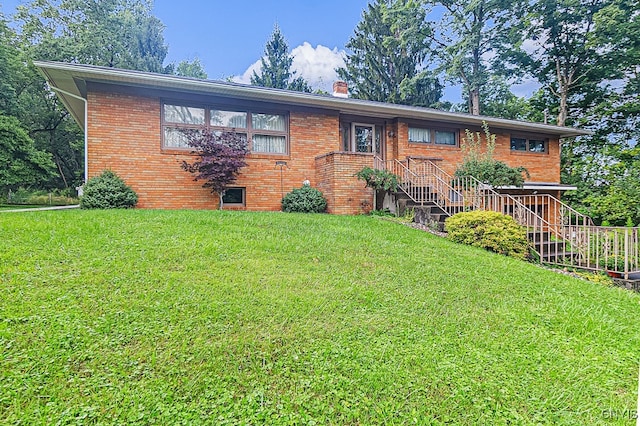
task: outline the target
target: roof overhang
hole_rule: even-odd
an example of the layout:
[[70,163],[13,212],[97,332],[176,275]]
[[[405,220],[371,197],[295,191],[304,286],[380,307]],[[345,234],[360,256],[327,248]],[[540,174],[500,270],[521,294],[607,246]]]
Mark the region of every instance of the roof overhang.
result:
[[494,189],[503,190],[520,190],[543,191],[562,191],[577,190],[576,186],[545,182],[525,182],[522,187],[512,186],[502,186],[494,187]]
[[60,98],[80,126],[84,128],[84,105],[82,101],[68,94],[86,98],[86,83],[90,82],[184,92],[228,97],[253,101],[271,102],[286,105],[330,110],[345,114],[361,115],[389,119],[397,118],[434,121],[465,126],[480,127],[484,121],[491,128],[528,132],[563,138],[592,134],[588,131],[569,127],[563,127],[530,122],[442,111],[433,109],[313,94],[219,81],[197,79],[178,76],[112,68],[35,60],[34,64]]

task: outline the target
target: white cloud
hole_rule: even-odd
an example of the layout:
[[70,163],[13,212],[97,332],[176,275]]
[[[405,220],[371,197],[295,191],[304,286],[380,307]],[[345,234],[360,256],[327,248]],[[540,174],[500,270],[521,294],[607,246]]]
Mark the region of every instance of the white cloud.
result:
[[232,77],[231,79],[233,82],[245,84],[251,84],[251,76],[253,75],[253,71],[256,71],[256,73],[259,73],[261,68],[261,60],[257,60],[257,61],[247,68],[247,70],[241,75]]
[[[336,48],[332,49],[318,44],[315,48],[306,41],[303,44],[294,48],[291,53],[293,57],[292,70],[296,72],[296,77],[300,76],[307,80],[313,89],[321,89],[331,93],[334,80],[338,80],[338,75],[334,69],[345,66],[345,53]],[[254,70],[259,73],[261,66],[261,60],[258,60],[251,65],[247,69],[242,75],[233,77],[232,80],[239,83],[250,84],[250,80]]]
[[310,83],[313,88],[318,88],[330,92],[334,81],[338,80],[338,76],[335,69],[345,66],[345,53],[336,48],[332,49],[318,44],[315,48],[305,41],[303,44],[293,49],[292,52],[293,58],[292,69],[297,72],[296,76],[301,76]]

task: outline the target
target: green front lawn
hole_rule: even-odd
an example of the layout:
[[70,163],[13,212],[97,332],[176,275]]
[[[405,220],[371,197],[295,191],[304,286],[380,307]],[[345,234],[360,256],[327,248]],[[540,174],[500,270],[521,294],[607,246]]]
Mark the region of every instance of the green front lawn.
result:
[[574,279],[505,257],[454,244],[418,230],[370,217],[203,211],[66,211],[0,214],[0,424],[264,424],[631,424],[637,396],[640,295]]

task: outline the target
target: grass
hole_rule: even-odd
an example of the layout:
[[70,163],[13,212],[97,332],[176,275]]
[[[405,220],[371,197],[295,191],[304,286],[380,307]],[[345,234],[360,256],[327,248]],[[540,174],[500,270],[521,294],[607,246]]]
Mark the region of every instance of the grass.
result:
[[423,232],[377,218],[269,213],[182,211],[70,211],[0,214],[0,424],[629,424],[637,404],[640,295],[619,289],[600,286],[476,249],[455,244]]

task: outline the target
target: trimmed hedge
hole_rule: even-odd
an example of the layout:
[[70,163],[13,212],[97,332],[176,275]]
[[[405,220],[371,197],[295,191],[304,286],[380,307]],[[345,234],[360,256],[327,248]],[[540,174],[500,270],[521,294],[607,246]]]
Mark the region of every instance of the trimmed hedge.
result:
[[445,221],[445,227],[448,233],[447,238],[455,242],[482,248],[497,253],[506,255],[523,260],[527,259],[529,255],[529,242],[527,238],[525,228],[521,226],[510,216],[490,211],[470,211],[456,214]]
[[132,208],[137,204],[138,198],[136,193],[120,178],[112,171],[106,170],[101,175],[90,178],[84,186],[84,192],[81,198],[81,208],[88,209]]
[[285,212],[320,213],[325,212],[327,207],[327,202],[322,193],[322,192],[308,185],[304,185],[303,187],[295,189],[285,195],[282,201],[282,210]]

